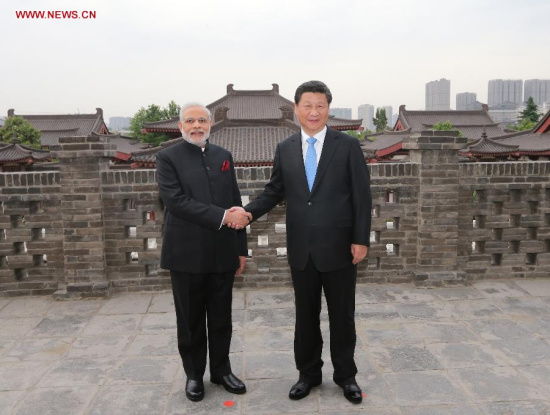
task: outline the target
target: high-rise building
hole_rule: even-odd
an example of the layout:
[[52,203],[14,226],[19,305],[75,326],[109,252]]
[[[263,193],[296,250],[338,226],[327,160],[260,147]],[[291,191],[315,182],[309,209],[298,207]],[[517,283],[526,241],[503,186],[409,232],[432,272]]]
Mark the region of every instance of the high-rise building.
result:
[[339,118],[348,119],[352,119],[352,109],[350,108],[330,108],[329,113],[333,116]]
[[425,110],[450,110],[450,80],[445,80],[447,79],[443,78],[435,81],[428,82],[426,85],[425,104]]
[[476,93],[466,92],[462,92],[464,93],[460,93],[456,94],[456,110],[462,110],[460,111],[468,110],[477,99],[477,97]]
[[375,128],[373,123],[374,113],[374,106],[369,104],[363,104],[358,107],[358,118],[362,119],[362,126],[366,129],[370,130],[371,131],[375,131]]
[[529,79],[531,80],[525,80],[524,87],[524,103],[528,100],[529,96],[533,98],[535,103],[539,106],[543,105],[546,102],[550,102],[550,80]]
[[518,107],[523,101],[523,84],[522,80],[511,80],[496,79],[488,81],[488,103],[489,107],[497,106],[503,103],[510,102],[516,104]]

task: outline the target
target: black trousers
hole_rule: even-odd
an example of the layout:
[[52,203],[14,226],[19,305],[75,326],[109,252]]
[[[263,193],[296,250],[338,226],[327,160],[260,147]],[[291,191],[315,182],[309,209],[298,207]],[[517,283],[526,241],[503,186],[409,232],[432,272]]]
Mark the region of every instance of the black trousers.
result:
[[334,367],[333,380],[337,383],[346,383],[356,378],[357,370],[354,359],[354,354],[356,342],[355,319],[355,291],[357,271],[357,267],[353,265],[336,271],[323,273],[318,271],[310,258],[304,270],[291,269],[292,278],[295,292],[296,314],[295,336],[294,347],[296,366],[301,375],[306,377],[313,381],[321,380],[323,362],[321,358],[323,343],[320,327],[321,292],[324,291],[328,309],[330,329],[330,345],[331,359]]
[[232,316],[231,312],[232,298],[232,291],[235,273],[196,274],[171,271],[171,277],[177,321],[177,328],[178,348],[185,372],[188,378],[197,380],[202,379],[205,372],[207,350],[209,351],[210,369],[211,376],[221,377],[231,373],[229,355],[232,332]]

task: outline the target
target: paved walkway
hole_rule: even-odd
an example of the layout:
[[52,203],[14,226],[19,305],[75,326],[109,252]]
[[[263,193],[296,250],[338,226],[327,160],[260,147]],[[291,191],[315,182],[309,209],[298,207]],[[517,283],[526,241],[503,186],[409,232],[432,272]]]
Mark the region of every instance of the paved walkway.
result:
[[206,396],[202,402],[192,403],[184,397],[184,375],[176,348],[175,319],[170,293],[121,294],[106,300],[55,301],[50,298],[0,298],[0,414],[51,415],[216,414],[303,414],[348,415],[353,414],[394,415],[550,414],[550,280],[498,280],[478,282],[468,287],[418,289],[410,285],[357,285],[357,342],[356,358],[359,369],[358,381],[366,393],[365,401],[359,406],[346,402],[341,391],[331,380],[332,370],[328,353],[328,323],[323,312],[325,376],[323,385],[302,401],[290,401],[286,395],[297,377],[292,354],[294,309],[292,289],[266,289],[234,292],[232,362],[234,370],[247,383],[248,393],[242,396],[232,395],[205,380]]

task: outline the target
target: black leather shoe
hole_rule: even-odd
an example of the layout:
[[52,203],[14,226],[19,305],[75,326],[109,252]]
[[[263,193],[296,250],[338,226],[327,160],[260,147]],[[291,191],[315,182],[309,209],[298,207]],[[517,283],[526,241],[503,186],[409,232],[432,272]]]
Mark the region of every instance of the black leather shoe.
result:
[[309,395],[310,392],[313,387],[320,386],[322,382],[321,380],[317,381],[311,381],[301,378],[300,378],[298,382],[291,387],[289,394],[289,398],[293,400],[299,400]]
[[355,381],[350,383],[346,384],[339,385],[343,388],[345,398],[352,403],[356,404],[360,404],[362,401],[362,391]]
[[236,394],[243,394],[246,392],[246,388],[245,384],[232,373],[229,373],[228,375],[220,377],[216,377],[212,376],[211,378],[211,382],[218,385],[222,385],[228,392]]
[[194,401],[201,401],[204,397],[204,385],[202,380],[187,379],[186,386],[186,395],[189,400]]

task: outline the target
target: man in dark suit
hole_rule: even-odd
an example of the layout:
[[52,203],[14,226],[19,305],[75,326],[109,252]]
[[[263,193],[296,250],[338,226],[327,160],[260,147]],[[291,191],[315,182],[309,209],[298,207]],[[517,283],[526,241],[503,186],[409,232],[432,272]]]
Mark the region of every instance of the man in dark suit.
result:
[[206,356],[208,348],[211,382],[222,385],[228,392],[241,394],[246,392],[246,386],[232,372],[229,357],[232,328],[231,308],[234,277],[244,270],[247,252],[246,231],[232,229],[224,225],[230,222],[242,229],[249,221],[243,209],[228,211],[228,207],[241,205],[241,198],[236,179],[232,157],[229,151],[207,142],[212,122],[210,111],[200,104],[192,103],[183,107],[178,125],[185,140],[159,151],[156,158],[157,177],[160,193],[165,206],[164,236],[161,257],[161,267],[170,270],[177,320],[178,348],[187,378],[186,395],[191,401],[200,401],[204,396],[203,376],[206,368]]
[[320,385],[322,380],[322,338],[320,328],[321,291],[324,291],[329,313],[331,358],[334,369],[333,380],[342,387],[346,398],[353,403],[362,402],[362,392],[355,379],[357,369],[354,360],[356,337],[354,317],[357,264],[366,257],[369,242],[371,215],[371,199],[369,173],[357,139],[326,127],[332,95],[324,82],[310,81],[299,86],[295,95],[295,113],[302,128],[300,132],[288,138],[277,146],[271,179],[261,194],[245,208],[256,220],[286,198],[287,251],[295,293],[296,313],[295,340],[294,345],[296,365],[300,374],[298,382],[290,389],[289,399],[300,399],[308,395],[312,387]]

